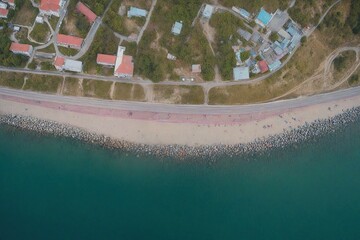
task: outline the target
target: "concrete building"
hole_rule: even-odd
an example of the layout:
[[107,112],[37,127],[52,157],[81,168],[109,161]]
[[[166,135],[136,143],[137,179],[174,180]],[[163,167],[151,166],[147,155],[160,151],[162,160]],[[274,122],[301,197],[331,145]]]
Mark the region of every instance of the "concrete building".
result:
[[146,10],[134,7],[130,7],[129,12],[128,10],[127,15],[129,18],[134,17],[146,17],[148,13],[148,11],[146,11]]
[[94,12],[92,12],[90,8],[89,8],[84,4],[82,2],[78,2],[76,6],[76,10],[81,13],[86,17],[90,24],[91,24],[96,20],[97,16]]
[[271,20],[268,25],[268,27],[271,31],[275,32],[279,32],[283,27],[289,19],[289,16],[287,12],[284,12],[280,10],[277,10],[273,16]]
[[119,45],[118,49],[115,66],[114,76],[122,78],[129,78],[133,77],[134,66],[132,56],[124,55],[125,49],[127,48],[120,46]]
[[251,14],[247,11],[244,9],[240,8],[232,7],[232,10],[238,14],[246,20],[248,21],[251,20]]
[[16,0],[3,0],[3,2],[8,3],[11,8],[14,9],[15,9],[16,6],[15,1]]
[[171,32],[176,36],[180,34],[183,26],[182,21],[178,22],[176,22],[173,24]]
[[239,35],[247,41],[249,41],[251,39],[252,35],[251,33],[243,29],[239,28],[237,32],[238,32]]
[[6,3],[2,2],[0,2],[0,9],[7,9],[8,5]]
[[203,18],[208,19],[210,19],[214,11],[214,7],[212,5],[206,4],[202,14]]
[[64,0],[41,0],[39,7],[39,10],[41,14],[45,15],[49,15],[49,16],[53,15],[59,17],[60,15],[60,13],[61,7],[63,3],[62,1]]
[[35,20],[36,24],[37,23],[43,24],[44,22],[44,18],[41,16],[37,16]]
[[65,59],[64,66],[63,65],[63,70],[79,73],[83,72],[82,71],[82,69],[83,65],[81,61],[78,61],[69,59]]
[[83,39],[78,37],[71,36],[67,35],[59,34],[57,36],[57,40],[56,44],[60,46],[66,47],[68,48],[79,49],[81,48],[83,43]]
[[199,64],[196,64],[192,65],[192,73],[201,73],[201,65]]
[[27,44],[22,44],[13,42],[10,47],[10,51],[14,53],[15,54],[19,54],[24,55],[30,57],[33,51],[33,47],[31,45]]
[[250,78],[249,69],[249,67],[235,67],[237,68],[233,68],[233,70],[234,80],[237,81],[242,80],[246,80]]
[[255,18],[255,22],[259,25],[264,28],[268,25],[272,18],[272,15],[266,11],[262,8],[259,13],[256,19]]

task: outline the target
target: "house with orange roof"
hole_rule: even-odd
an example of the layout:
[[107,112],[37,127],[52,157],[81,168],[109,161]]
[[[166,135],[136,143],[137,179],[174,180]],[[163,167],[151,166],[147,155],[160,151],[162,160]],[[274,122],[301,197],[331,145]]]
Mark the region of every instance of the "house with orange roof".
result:
[[116,56],[112,55],[102,54],[97,54],[97,64],[107,66],[114,67],[116,62]]
[[22,44],[14,42],[13,42],[10,47],[10,51],[11,51],[15,54],[19,54],[29,56],[29,58],[33,51],[33,47],[31,45],[27,44]]
[[257,63],[258,67],[259,68],[261,73],[264,73],[268,71],[269,69],[268,65],[265,60],[262,60]]
[[97,16],[94,12],[92,12],[90,8],[89,8],[84,4],[82,2],[78,2],[76,6],[76,10],[84,15],[85,15],[85,16],[90,23],[91,24],[96,20]]
[[65,63],[65,58],[57,56],[55,59],[53,64],[55,68],[59,71],[62,71]]
[[5,20],[8,16],[9,10],[8,9],[4,9],[0,8],[0,18],[5,18]]
[[134,65],[132,56],[124,55],[124,52],[126,48],[122,46],[119,46],[118,49],[115,66],[114,76],[124,78],[129,78],[133,77]]
[[40,13],[44,15],[53,15],[58,17],[60,16],[60,12],[62,4],[62,0],[41,0],[39,7]]
[[56,44],[60,46],[67,47],[67,48],[80,49],[82,46],[83,42],[83,38],[81,38],[73,36],[61,34],[58,34]]

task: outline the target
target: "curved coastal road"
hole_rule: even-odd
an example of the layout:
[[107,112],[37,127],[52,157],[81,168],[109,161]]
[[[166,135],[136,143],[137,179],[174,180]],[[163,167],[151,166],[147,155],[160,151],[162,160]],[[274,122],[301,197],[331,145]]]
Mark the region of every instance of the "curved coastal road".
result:
[[360,87],[357,87],[308,97],[303,97],[295,99],[279,101],[268,103],[246,105],[226,106],[220,106],[214,105],[210,106],[190,105],[177,105],[150,103],[102,100],[80,97],[70,97],[44,94],[26,91],[0,88],[0,98],[5,97],[13,97],[44,102],[52,102],[62,104],[67,104],[85,107],[94,107],[106,109],[116,109],[132,111],[166,113],[189,114],[199,115],[200,114],[213,115],[236,114],[248,114],[280,111],[304,107],[324,103],[347,99],[357,96],[360,96]]

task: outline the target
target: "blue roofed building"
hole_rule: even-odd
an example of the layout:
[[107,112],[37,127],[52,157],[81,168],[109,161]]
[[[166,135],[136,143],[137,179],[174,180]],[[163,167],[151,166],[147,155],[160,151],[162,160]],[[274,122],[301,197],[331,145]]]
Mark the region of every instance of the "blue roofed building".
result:
[[130,7],[129,12],[128,10],[127,15],[129,18],[134,17],[146,17],[148,13],[146,10],[134,7]]
[[261,9],[256,19],[255,18],[255,22],[259,25],[264,28],[268,25],[271,20],[273,16],[269,13],[263,9]]
[[233,68],[233,70],[234,80],[237,81],[242,80],[246,80],[250,78],[249,69],[249,67],[235,67],[237,68]]
[[279,60],[277,60],[272,63],[268,65],[270,72],[272,72],[280,68],[281,66],[281,61]]
[[176,34],[176,36],[180,34],[183,26],[182,22],[181,21],[179,22],[175,22],[173,26],[172,27],[171,33],[172,32],[175,36]]

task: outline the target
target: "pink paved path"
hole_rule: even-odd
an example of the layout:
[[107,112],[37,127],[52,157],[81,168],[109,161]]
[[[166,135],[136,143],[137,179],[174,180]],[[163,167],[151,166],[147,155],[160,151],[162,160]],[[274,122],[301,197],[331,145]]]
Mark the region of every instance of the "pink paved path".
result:
[[57,110],[73,112],[108,117],[113,117],[127,119],[145,120],[172,123],[189,123],[205,125],[210,124],[233,125],[238,125],[245,122],[262,120],[268,117],[282,114],[288,111],[266,112],[251,114],[234,114],[230,115],[226,114],[207,115],[203,114],[190,114],[168,113],[163,113],[147,111],[132,111],[108,108],[85,106],[70,104],[64,104],[55,102],[34,100],[0,94],[0,99],[21,103]]

